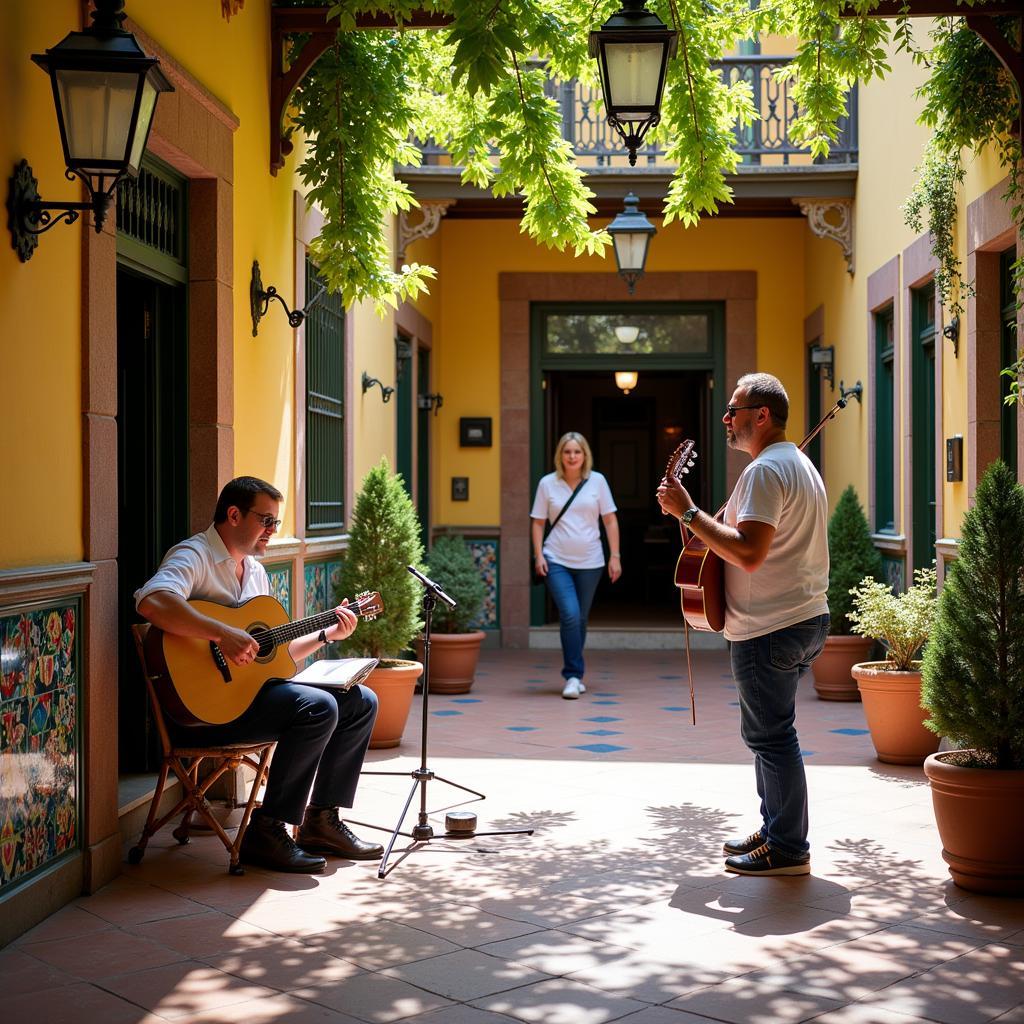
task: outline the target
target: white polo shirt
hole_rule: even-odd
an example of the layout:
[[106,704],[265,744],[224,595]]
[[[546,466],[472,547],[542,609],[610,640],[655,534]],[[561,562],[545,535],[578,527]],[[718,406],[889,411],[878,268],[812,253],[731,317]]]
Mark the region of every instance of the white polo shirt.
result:
[[240,584],[237,578],[235,561],[226,548],[215,526],[211,525],[206,531],[199,533],[176,545],[168,551],[156,573],[134,595],[136,609],[144,598],[155,592],[164,591],[175,594],[186,600],[201,599],[229,607],[237,607],[254,597],[270,594],[269,576],[263,566],[253,556],[245,556],[243,564],[243,577]]

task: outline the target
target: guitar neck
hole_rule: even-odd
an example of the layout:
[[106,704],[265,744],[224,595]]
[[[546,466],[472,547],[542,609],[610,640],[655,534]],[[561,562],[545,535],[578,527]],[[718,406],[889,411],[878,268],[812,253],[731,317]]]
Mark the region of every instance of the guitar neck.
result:
[[[274,646],[289,643],[293,640],[306,635],[323,630],[337,623],[337,617],[333,610],[298,620],[289,622],[267,631],[267,637],[273,642]],[[358,603],[348,606],[355,614],[360,615],[361,610]]]

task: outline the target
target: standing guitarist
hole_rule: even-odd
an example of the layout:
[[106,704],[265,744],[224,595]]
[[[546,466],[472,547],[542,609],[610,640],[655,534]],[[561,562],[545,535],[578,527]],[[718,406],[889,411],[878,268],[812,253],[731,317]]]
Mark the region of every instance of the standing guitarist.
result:
[[[280,871],[318,873],[326,866],[321,852],[356,860],[379,859],[384,848],[358,839],[338,816],[337,807],[351,807],[377,709],[376,694],[360,685],[338,693],[282,680],[264,686],[246,712],[229,724],[175,727],[174,740],[196,747],[223,743],[277,741],[262,807],[253,814],[240,848],[240,861]],[[255,557],[262,556],[280,521],[278,514],[283,495],[269,483],[245,475],[227,482],[219,497],[212,526],[170,549],[155,575],[134,595],[139,613],[163,632],[215,642],[229,661],[244,666],[258,654],[258,643],[247,633],[204,615],[186,602],[196,598],[236,608],[253,597],[270,594],[269,576]],[[290,642],[289,654],[297,663],[326,643],[346,638],[356,629],[357,617],[343,605],[334,609],[338,623],[316,635],[301,637]],[[297,842],[293,840],[286,823],[300,825]]]
[[810,872],[806,775],[795,726],[795,701],[799,679],[822,650],[829,626],[827,599],[829,560],[827,541],[827,500],[822,480],[810,460],[785,435],[790,401],[780,380],[764,372],[741,376],[723,418],[729,445],[752,456],[725,507],[724,522],[696,508],[685,488],[669,473],[656,492],[662,510],[678,519],[725,562],[725,636],[730,643],[731,665],[739,696],[742,738],[753,754],[757,789],[761,802],[762,825],[746,839],[725,842],[726,870],[745,875],[804,875]]

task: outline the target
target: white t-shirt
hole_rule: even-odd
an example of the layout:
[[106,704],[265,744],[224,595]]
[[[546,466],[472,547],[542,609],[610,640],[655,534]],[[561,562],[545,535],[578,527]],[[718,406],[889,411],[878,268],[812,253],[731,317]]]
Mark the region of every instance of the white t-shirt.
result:
[[143,599],[154,592],[165,591],[175,594],[186,600],[201,599],[229,607],[237,607],[251,598],[270,594],[269,576],[263,566],[252,556],[245,556],[243,567],[243,578],[240,584],[235,571],[236,564],[213,525],[206,530],[170,548],[154,576],[134,594],[136,609]]
[[[557,564],[576,569],[602,568],[605,563],[599,528],[599,517],[617,511],[606,479],[599,471],[592,472],[555,528],[549,532],[543,546],[544,558]],[[553,472],[540,479],[530,517],[553,522],[575,490]]]
[[741,475],[725,510],[725,523],[733,527],[750,520],[767,523],[777,527],[765,560],[753,573],[725,562],[726,613],[724,635],[731,641],[751,639],[827,612],[829,557],[827,535],[827,500],[824,485],[812,462],[791,442],[780,442],[766,447]]

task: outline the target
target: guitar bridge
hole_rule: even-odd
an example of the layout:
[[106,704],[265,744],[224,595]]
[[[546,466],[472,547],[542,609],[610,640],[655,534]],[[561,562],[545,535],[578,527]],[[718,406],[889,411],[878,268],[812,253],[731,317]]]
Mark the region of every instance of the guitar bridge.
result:
[[232,679],[231,673],[226,660],[218,645],[211,640],[209,643],[211,654],[215,664],[223,678],[225,683],[230,683]]

